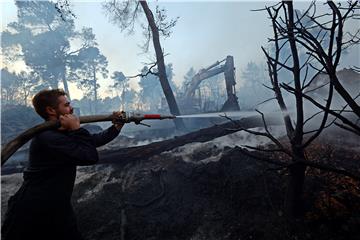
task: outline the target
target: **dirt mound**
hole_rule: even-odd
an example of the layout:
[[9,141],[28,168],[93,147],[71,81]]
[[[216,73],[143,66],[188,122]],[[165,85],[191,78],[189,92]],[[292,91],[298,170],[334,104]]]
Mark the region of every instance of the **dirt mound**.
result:
[[[279,186],[279,178],[271,174],[264,174],[266,166],[244,156],[240,159],[230,159],[227,155],[219,160],[207,163],[185,162],[179,157],[173,158],[171,153],[165,153],[144,161],[129,164],[124,168],[119,168],[115,165],[101,168],[97,167],[83,169],[85,172],[79,174],[79,182],[76,186],[74,196],[74,204],[82,231],[88,239],[121,239],[121,235],[128,239],[222,239],[228,233],[231,240],[236,234],[230,229],[223,229],[223,224],[229,224],[240,216],[244,219],[243,213],[251,215],[258,214],[262,215],[263,208],[275,208],[279,204],[267,199],[267,192],[266,185]],[[280,187],[276,192],[272,191],[273,195],[279,194]],[[244,212],[240,209],[248,209]]]
[[[240,239],[354,239],[360,232],[356,226],[359,222],[360,204],[360,190],[352,179],[316,171],[309,171],[305,186],[306,214],[302,221],[289,223],[283,215],[283,197],[287,175],[281,170],[274,170],[274,166],[257,161],[241,154],[237,148],[226,148],[217,161],[203,161],[218,156],[219,152],[215,147],[204,151],[195,151],[193,156],[186,155],[186,162],[182,156],[175,154],[176,150],[128,164],[124,167],[117,165],[88,168],[83,169],[85,175],[80,174],[74,196],[74,204],[82,231],[88,239]],[[82,180],[81,176],[88,176]]]

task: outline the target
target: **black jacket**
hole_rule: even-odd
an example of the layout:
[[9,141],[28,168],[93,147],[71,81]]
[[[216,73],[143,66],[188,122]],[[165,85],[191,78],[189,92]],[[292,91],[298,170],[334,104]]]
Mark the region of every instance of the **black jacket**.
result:
[[2,240],[23,239],[62,239],[66,240],[77,239],[82,239],[76,227],[76,219],[71,206],[71,197],[76,176],[76,166],[92,165],[98,162],[98,154],[96,148],[110,142],[120,133],[114,126],[112,126],[101,133],[92,135],[86,130],[82,128],[74,131],[66,131],[52,130],[46,131],[36,136],[32,141],[30,146],[29,163],[28,167],[24,172],[24,181],[22,185],[15,195],[11,197],[8,204],[8,208],[2,228]]

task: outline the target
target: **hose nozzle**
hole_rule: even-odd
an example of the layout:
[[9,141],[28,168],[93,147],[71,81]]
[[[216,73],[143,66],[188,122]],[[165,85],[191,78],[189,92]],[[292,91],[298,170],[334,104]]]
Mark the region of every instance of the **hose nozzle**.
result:
[[158,120],[167,119],[174,119],[177,117],[173,115],[169,115],[153,114],[144,114],[144,119],[160,119]]
[[174,119],[177,117],[173,115],[151,114],[145,114],[133,112],[121,112],[121,115],[117,117],[119,118],[117,120],[120,122],[127,123],[134,122],[137,124],[144,120],[155,120],[170,119]]

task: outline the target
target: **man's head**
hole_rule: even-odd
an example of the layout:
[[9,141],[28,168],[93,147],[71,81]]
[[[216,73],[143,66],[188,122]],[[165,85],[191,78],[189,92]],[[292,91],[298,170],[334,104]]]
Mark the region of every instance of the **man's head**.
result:
[[61,89],[53,89],[51,90],[43,90],[38,93],[33,97],[32,102],[36,112],[43,118],[46,120],[51,120],[58,119],[60,115],[68,114],[73,114],[73,109],[70,104],[67,98],[67,94]]

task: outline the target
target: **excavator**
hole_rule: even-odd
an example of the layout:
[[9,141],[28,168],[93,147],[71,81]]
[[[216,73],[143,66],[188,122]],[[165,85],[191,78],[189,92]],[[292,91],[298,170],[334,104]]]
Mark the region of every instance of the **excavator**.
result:
[[[184,100],[185,102],[184,107],[189,110],[190,105],[192,105],[195,97],[195,93],[199,86],[202,81],[206,79],[221,73],[224,72],[225,78],[226,87],[227,95],[227,99],[222,107],[220,111],[239,111],[240,109],[235,91],[235,85],[236,83],[235,78],[235,74],[234,61],[233,56],[227,56],[224,60],[218,61],[206,68],[201,70],[193,77],[191,81],[188,85],[185,91],[184,96]],[[221,63],[226,62],[223,64]]]

